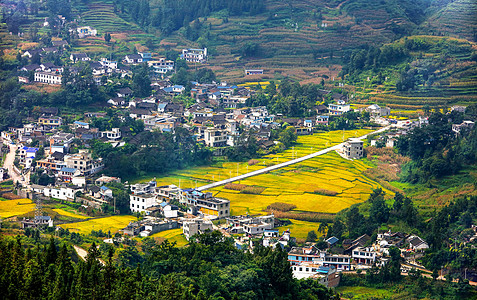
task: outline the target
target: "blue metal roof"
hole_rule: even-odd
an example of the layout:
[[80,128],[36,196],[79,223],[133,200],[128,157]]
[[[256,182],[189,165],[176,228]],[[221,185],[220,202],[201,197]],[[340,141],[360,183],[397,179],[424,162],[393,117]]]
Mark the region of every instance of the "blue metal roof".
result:
[[109,188],[105,186],[102,186],[99,188],[105,191],[110,189]]
[[73,173],[77,171],[75,170],[77,169],[73,168],[64,167],[59,171],[64,172]]
[[76,124],[84,126],[89,125],[88,123],[79,121],[75,121],[74,124]]
[[326,240],[327,243],[332,244],[333,244],[339,241],[339,239],[333,236]]

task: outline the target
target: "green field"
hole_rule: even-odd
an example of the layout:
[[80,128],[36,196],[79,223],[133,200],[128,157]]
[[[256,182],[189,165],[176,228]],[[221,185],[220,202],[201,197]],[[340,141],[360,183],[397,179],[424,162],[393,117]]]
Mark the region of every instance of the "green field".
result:
[[345,286],[336,288],[336,292],[342,294],[342,297],[346,299],[356,299],[360,300],[375,299],[391,299],[395,294],[395,293],[386,289],[373,288],[367,287]]

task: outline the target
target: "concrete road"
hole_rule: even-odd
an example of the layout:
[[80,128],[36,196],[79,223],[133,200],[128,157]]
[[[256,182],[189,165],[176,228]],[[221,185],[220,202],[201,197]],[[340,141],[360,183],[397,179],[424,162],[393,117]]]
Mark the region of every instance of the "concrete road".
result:
[[18,150],[18,145],[10,144],[9,147],[10,147],[10,151],[6,156],[4,163],[4,168],[8,169],[8,172],[14,183],[19,182],[24,186],[28,185],[30,181],[30,171],[27,172],[29,173],[23,174],[15,171],[14,164],[15,157],[16,153],[17,148]]
[[[342,148],[345,143],[340,143],[340,144],[330,147],[308,155],[282,163],[254,171],[228,179],[216,182],[209,184],[196,188],[197,191],[202,191],[210,189],[240,180],[246,179],[246,178],[266,173],[298,163],[327,153]],[[370,135],[382,132],[388,130],[391,126],[387,126],[371,133],[358,137],[358,139],[363,139]]]

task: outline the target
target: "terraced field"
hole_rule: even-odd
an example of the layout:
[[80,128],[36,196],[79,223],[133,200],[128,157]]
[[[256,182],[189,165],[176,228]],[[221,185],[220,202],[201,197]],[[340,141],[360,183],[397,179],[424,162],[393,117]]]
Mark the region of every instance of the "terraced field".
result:
[[114,12],[114,8],[111,2],[104,1],[100,2],[92,2],[88,4],[88,10],[82,13],[81,16],[82,23],[85,25],[90,26],[98,30],[102,34],[106,32],[120,32],[131,31],[140,29],[136,24],[130,23],[126,21],[120,17]]
[[[297,206],[294,212],[312,212],[335,213],[352,205],[366,200],[373,189],[379,187],[377,183],[364,176],[363,171],[370,167],[358,160],[352,161],[343,159],[336,153],[328,153],[328,154],[308,160],[298,164],[269,173],[256,176],[236,183],[252,186],[260,186],[263,191],[259,194],[246,194],[222,186],[210,190],[217,197],[229,199],[231,203],[231,214],[236,215],[247,213],[254,214],[263,214],[267,206],[275,202],[291,203]],[[184,188],[197,187],[213,181],[217,181],[238,175],[306,155],[336,144],[349,137],[360,136],[371,131],[369,130],[354,130],[345,132],[339,131],[299,137],[296,146],[282,153],[266,156],[258,160],[256,164],[250,165],[246,162],[235,163],[231,162],[217,163],[211,166],[194,168],[176,172],[167,176],[155,178],[159,184],[174,184]],[[299,231],[301,236],[311,230],[316,230],[319,223],[306,222],[294,220],[292,228]],[[324,195],[318,191],[320,189],[336,192],[335,196]],[[150,178],[139,180],[147,182]],[[386,192],[393,194],[390,190]]]
[[72,232],[76,232],[84,234],[89,234],[93,230],[101,230],[105,232],[111,231],[111,233],[114,233],[128,225],[130,221],[136,220],[136,217],[128,215],[123,215],[119,216],[114,216],[102,218],[90,219],[85,221],[65,224],[60,225],[62,228],[67,229]]
[[427,30],[431,33],[439,35],[447,35],[460,37],[464,37],[470,40],[475,40],[475,33],[477,30],[477,3],[473,0],[458,0],[450,2],[446,7],[439,11],[422,24],[421,28]]
[[34,211],[35,207],[35,204],[29,199],[22,199],[6,200],[2,198],[0,198],[0,218],[9,218],[15,216],[21,215]]

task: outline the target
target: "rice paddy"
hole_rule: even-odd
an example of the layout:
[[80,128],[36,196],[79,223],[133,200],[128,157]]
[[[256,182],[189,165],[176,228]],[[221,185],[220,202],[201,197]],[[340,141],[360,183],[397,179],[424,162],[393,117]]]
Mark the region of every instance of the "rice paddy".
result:
[[30,212],[34,210],[35,208],[35,204],[29,199],[21,199],[7,200],[3,200],[3,198],[0,198],[0,218],[9,218],[15,216],[22,215]]
[[64,224],[60,225],[63,229],[69,229],[69,231],[74,232],[85,234],[89,234],[93,230],[97,231],[101,230],[105,232],[111,231],[112,234],[122,229],[128,225],[130,221],[135,221],[136,217],[128,215],[122,215],[120,216],[113,216],[109,217],[92,219],[80,222]]
[[182,229],[178,228],[179,229],[174,229],[160,232],[152,235],[149,237],[159,237],[167,239],[170,243],[176,242],[177,246],[181,247],[187,244],[188,242],[184,236],[182,234]]
[[67,211],[66,210],[57,208],[58,209],[53,209],[53,211],[58,213],[60,215],[74,218],[79,219],[88,219],[91,217],[85,216],[71,212]]
[[[335,151],[273,172],[248,178],[237,183],[249,186],[255,186],[265,188],[260,194],[244,194],[239,191],[227,189],[223,186],[209,190],[217,197],[231,200],[231,214],[238,215],[246,213],[255,214],[264,214],[267,206],[275,202],[287,203],[296,205],[295,211],[309,212],[336,213],[352,205],[366,200],[374,188],[381,187],[378,183],[366,177],[362,172],[370,167],[360,160],[351,161],[341,158]],[[352,130],[350,131],[337,131],[298,137],[297,145],[282,153],[268,155],[258,159],[258,163],[250,165],[246,162],[218,162],[210,166],[177,171],[167,176],[155,178],[159,184],[174,184],[184,188],[194,188],[215,181],[222,180],[306,155],[337,144],[350,137],[356,137],[371,132],[371,130]],[[292,220],[293,224],[290,228],[294,236],[306,237],[307,232],[318,228],[319,223]],[[321,189],[329,191],[328,195],[314,192]],[[387,194],[393,194],[390,190]]]

